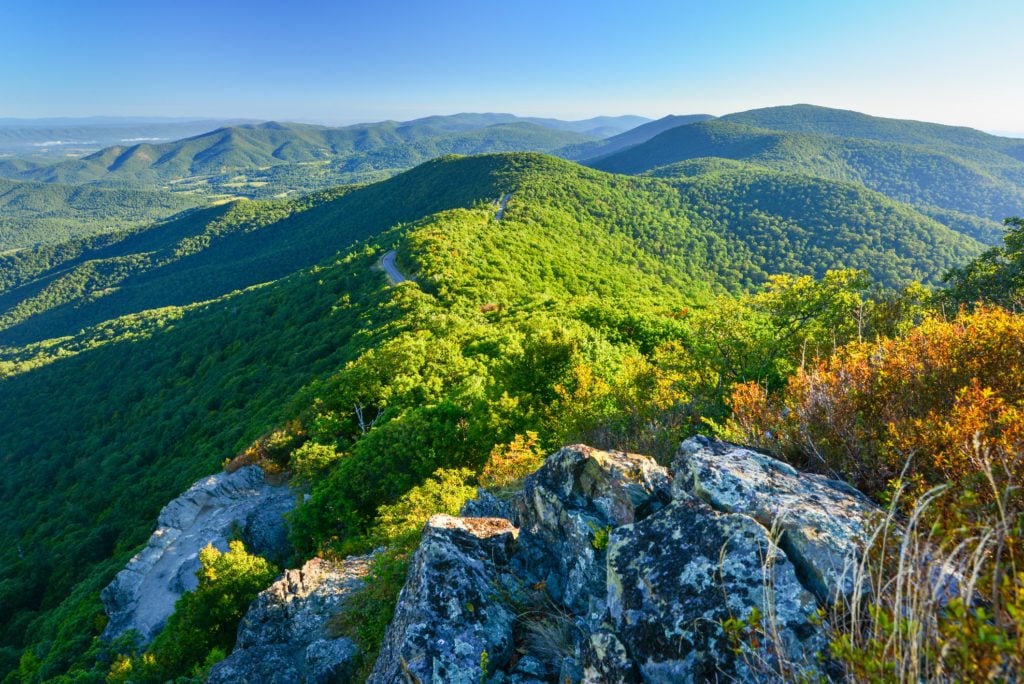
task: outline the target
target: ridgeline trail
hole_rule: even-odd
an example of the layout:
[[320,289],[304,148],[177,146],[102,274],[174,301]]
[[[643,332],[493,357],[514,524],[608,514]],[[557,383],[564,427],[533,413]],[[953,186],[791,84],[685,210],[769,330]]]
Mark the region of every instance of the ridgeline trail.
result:
[[[390,280],[392,285],[407,281],[414,281],[415,279],[406,276],[399,271],[395,263],[396,255],[396,250],[391,250],[384,254],[380,261],[380,265]],[[502,196],[498,202],[498,209],[495,215],[496,220],[502,220],[511,193],[507,193]]]
[[511,196],[511,193],[505,193],[499,201],[499,207],[496,213],[495,218],[500,221],[503,218],[508,200]]

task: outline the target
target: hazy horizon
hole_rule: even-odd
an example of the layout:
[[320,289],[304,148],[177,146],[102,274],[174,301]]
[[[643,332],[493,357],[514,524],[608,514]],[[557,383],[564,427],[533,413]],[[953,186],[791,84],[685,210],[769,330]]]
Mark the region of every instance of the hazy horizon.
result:
[[[409,121],[414,119],[402,119],[394,117],[361,120],[351,119],[338,119],[278,118],[272,119],[247,116],[217,116],[203,115],[168,117],[127,115],[104,115],[20,117],[0,117],[0,126],[9,126],[13,122],[25,123],[34,122],[51,122],[57,126],[58,122],[68,125],[91,121],[98,125],[102,122],[169,122],[235,122],[258,123],[270,122],[307,124],[338,127],[362,124],[370,124],[388,120],[399,121]],[[448,116],[462,114],[508,114],[526,118],[530,117],[560,119],[560,117],[543,114],[521,114],[517,112],[501,112],[489,110],[476,112],[466,111],[440,112],[423,116]],[[968,126],[992,135],[1024,139],[1024,131],[991,130],[968,125],[918,119],[926,122],[957,126]],[[632,113],[611,115],[599,113],[563,120],[574,121],[586,120],[603,117],[634,116],[655,120],[663,117],[633,112]],[[696,114],[709,114],[709,112],[674,112],[661,116]],[[722,112],[711,115],[718,117],[736,112]],[[871,112],[859,112],[873,116],[879,116]],[[904,117],[886,117],[899,119]]]
[[14,1],[0,30],[0,59],[10,67],[0,74],[0,118],[114,116],[312,121],[332,124],[411,119],[434,114],[489,111],[569,119],[635,114],[656,118],[669,114],[726,113],[799,102],[901,118],[1024,134],[1024,91],[1005,36],[1007,27],[1024,25],[1024,4],[1004,0],[986,3],[912,1],[893,7],[879,0],[841,7],[796,0],[766,6],[752,2],[734,4],[638,2],[625,9],[613,3],[547,3],[529,0],[508,10],[484,3],[455,0],[437,6],[401,1],[386,6],[302,1],[289,5],[287,16],[268,1],[209,3],[185,0],[169,7],[114,0],[99,7],[67,2],[45,4]]

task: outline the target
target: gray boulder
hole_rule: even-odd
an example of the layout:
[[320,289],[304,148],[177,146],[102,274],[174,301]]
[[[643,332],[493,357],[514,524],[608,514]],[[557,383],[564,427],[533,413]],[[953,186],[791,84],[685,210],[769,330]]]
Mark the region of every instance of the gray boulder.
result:
[[[551,455],[506,504],[484,494],[463,510],[502,513],[501,518],[432,517],[416,551],[371,682],[525,683],[530,682],[683,682],[818,679],[826,642],[814,618],[819,606],[845,591],[842,571],[878,509],[852,488],[817,476],[803,474],[762,454],[730,444],[695,438],[684,443],[670,471],[644,456],[572,446]],[[761,616],[756,641],[731,640],[731,620],[749,621],[755,609]],[[482,671],[481,655],[486,652],[487,671]]]
[[213,684],[240,682],[286,681],[325,684],[348,682],[358,662],[359,650],[351,640],[333,635],[329,623],[340,611],[351,594],[362,586],[372,559],[372,555],[351,557],[337,564],[316,557],[297,570],[287,570],[281,578],[256,597],[240,624],[235,648],[229,656],[211,669],[208,681]]
[[881,512],[873,503],[849,485],[817,475],[798,472],[789,465],[750,449],[697,437],[683,443],[672,465],[675,493],[690,493],[722,512],[743,514],[751,517],[778,537],[778,543],[810,589],[821,599],[830,602],[852,591],[851,569],[858,549]]
[[538,471],[525,479],[522,496],[517,499],[517,518],[522,527],[518,555],[524,576],[529,580],[543,581],[553,597],[575,612],[598,616],[604,611],[605,564],[603,550],[612,529],[641,519],[663,507],[671,500],[670,480],[665,469],[646,456],[603,451],[580,445],[574,445],[562,449],[549,457]]
[[480,488],[477,492],[477,496],[465,503],[459,513],[460,517],[476,517],[503,518],[515,523],[516,519],[515,511],[511,503],[500,499],[487,490]]
[[210,544],[226,552],[229,540],[238,532],[251,551],[275,558],[282,558],[290,554],[287,538],[287,524],[282,515],[294,507],[294,496],[286,486],[273,486],[267,483],[259,466],[249,466],[232,473],[220,473],[197,481],[188,490],[165,506],[158,518],[157,527],[143,550],[139,552],[100,594],[109,621],[102,638],[109,640],[135,629],[143,643],[148,643],[160,630],[173,611],[175,602],[183,593],[196,587],[200,551]]
[[512,655],[514,611],[501,598],[501,575],[506,568],[515,544],[516,530],[507,520],[496,518],[460,518],[436,514],[427,522],[419,548],[414,555],[378,660],[368,682],[372,684],[407,682],[446,684],[479,684],[482,677],[481,663],[486,661],[489,670],[505,668]]

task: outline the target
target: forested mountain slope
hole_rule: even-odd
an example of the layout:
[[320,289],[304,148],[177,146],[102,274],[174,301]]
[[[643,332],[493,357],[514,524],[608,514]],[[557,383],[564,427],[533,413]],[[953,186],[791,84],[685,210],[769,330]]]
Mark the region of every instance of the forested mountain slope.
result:
[[[334,128],[304,124],[268,122],[222,128],[194,137],[167,143],[109,147],[82,158],[14,173],[22,180],[71,183],[122,181],[156,186],[196,177],[212,177],[217,192],[255,193],[265,180],[251,180],[243,174],[276,166],[315,163],[317,167],[304,169],[312,178],[298,188],[277,182],[273,191],[312,189],[338,183],[357,172],[401,170],[440,155],[527,150],[546,151],[595,138],[585,134],[544,125],[506,115],[455,115],[401,123],[391,121]],[[301,182],[297,175],[288,176],[295,183]],[[317,181],[317,171],[328,176]],[[281,174],[268,177],[281,181]]]
[[[661,177],[616,176],[536,153],[441,158],[376,185],[327,193],[303,201],[249,202],[198,211],[151,229],[16,254],[5,263],[4,313],[9,341],[35,341],[0,353],[0,457],[6,469],[0,485],[0,566],[10,569],[0,587],[0,668],[31,671],[34,682],[104,666],[105,648],[93,639],[104,627],[97,593],[146,538],[158,510],[193,480],[246,449],[283,454],[312,436],[344,455],[344,466],[316,488],[294,522],[301,552],[364,533],[378,506],[393,501],[441,467],[480,467],[494,447],[528,431],[542,431],[548,445],[575,438],[605,414],[576,412],[579,399],[619,389],[623,407],[660,391],[646,357],[665,344],[667,369],[721,388],[713,373],[679,354],[707,343],[707,323],[724,314],[716,294],[757,286],[782,270],[817,275],[836,265],[863,267],[892,285],[937,275],[978,251],[981,246],[873,192],[831,181],[725,164],[660,170]],[[389,249],[397,249],[400,269],[417,280],[392,287],[375,265]],[[496,220],[494,201],[511,192],[503,218]],[[364,411],[378,417],[368,432],[355,417]],[[651,421],[639,413],[615,430]]]
[[76,237],[147,224],[196,206],[203,202],[197,197],[160,191],[121,187],[70,186],[66,185],[0,180],[0,253],[45,242],[62,242]]
[[683,160],[707,157],[717,157],[745,161],[778,170],[806,173],[823,177],[859,183],[899,201],[909,203],[952,228],[991,244],[998,241],[1001,231],[996,223],[1006,216],[1024,212],[1024,163],[1001,152],[980,148],[964,154],[950,146],[934,147],[805,133],[792,133],[754,127],[722,119],[673,128],[646,142],[592,162],[596,168],[619,173],[638,173]]
[[4,342],[17,344],[74,333],[82,327],[129,313],[162,306],[190,304],[285,276],[393,225],[446,209],[495,199],[501,193],[491,174],[500,159],[483,157],[456,164],[449,160],[434,161],[390,180],[357,189],[335,191],[298,200],[250,201],[195,212],[148,230],[30,251],[0,259],[0,272],[7,276],[0,286],[0,325]]
[[[750,260],[770,273],[806,273],[821,277],[828,269],[855,268],[868,271],[876,281],[893,285],[916,281],[938,284],[948,265],[978,254],[982,246],[972,239],[954,231],[907,206],[854,183],[834,181],[801,173],[772,171],[756,165],[718,160],[702,160],[657,168],[649,174],[667,180],[678,189],[682,201],[701,218],[696,222],[734,241]],[[749,288],[764,281],[736,273],[737,280]]]
[[637,116],[601,117],[578,121],[517,117],[510,114],[462,114],[430,117],[404,123],[389,121],[336,128],[299,124],[259,123],[223,127],[181,140],[114,145],[80,158],[67,159],[68,155],[0,159],[0,176],[12,180],[0,182],[0,254],[9,249],[48,244],[132,227],[171,216],[184,209],[245,197],[258,198],[294,197],[343,184],[380,180],[442,155],[511,151],[546,151],[619,133],[647,120]]
[[[944,271],[979,253],[980,245],[905,207],[857,186],[746,165],[741,173],[709,173],[679,181],[671,170],[658,173],[667,178],[619,178],[548,157],[493,156],[439,159],[381,183],[294,200],[259,201],[197,211],[149,230],[34,250],[0,258],[0,344],[17,345],[75,333],[83,327],[150,308],[187,305],[281,277],[390,226],[447,209],[492,201],[505,192],[513,193],[512,204],[549,214],[535,218],[536,225],[563,225],[566,219],[582,220],[595,235],[624,235],[633,241],[624,254],[640,249],[660,259],[682,289],[685,281],[736,290],[758,286],[775,272],[822,274],[829,268],[851,267],[867,269],[878,281],[894,286],[914,279],[935,283]],[[514,244],[486,258],[502,259],[519,251]],[[509,277],[533,266],[524,262]]]
[[917,121],[877,117],[857,112],[804,104],[757,109],[725,115],[721,118],[728,121],[781,131],[810,133],[923,146],[950,151],[959,155],[976,156],[980,150],[999,152],[1024,161],[1024,140],[993,135],[972,128]]
[[606,156],[627,148],[647,141],[660,133],[672,128],[715,118],[709,115],[698,114],[696,115],[671,115],[639,125],[629,130],[605,139],[572,145],[557,150],[552,153],[564,158],[578,161]]
[[[541,206],[531,207],[525,198],[510,207],[499,229],[491,206],[455,209],[381,235],[342,256],[268,285],[190,308],[157,310],[106,324],[81,336],[85,344],[64,343],[65,355],[42,364],[7,369],[17,374],[0,382],[0,409],[6,421],[0,438],[0,456],[10,472],[0,487],[4,567],[12,570],[2,592],[4,664],[9,669],[24,644],[32,645],[42,662],[39,678],[54,676],[76,662],[91,668],[92,658],[83,654],[98,627],[98,591],[149,533],[156,511],[194,478],[209,471],[309,402],[294,394],[319,376],[342,370],[347,361],[405,335],[443,353],[461,344],[452,327],[474,338],[462,361],[447,359],[445,373],[459,375],[483,362],[506,368],[520,334],[563,336],[554,322],[570,297],[593,293],[671,303],[684,301],[684,295],[665,283],[681,280],[623,235],[601,234],[591,223]],[[533,157],[495,157],[435,163],[461,166],[485,182],[504,186],[559,162]],[[374,265],[382,251],[399,241],[405,269],[417,273],[420,283],[391,288]],[[477,301],[500,302],[499,324],[515,306],[530,322],[493,327]],[[436,414],[444,430],[456,436],[460,411]],[[473,443],[473,452],[488,448],[482,432]],[[531,270],[515,273],[504,264],[529,264]],[[558,221],[537,224],[535,212],[554,212],[543,217]],[[567,230],[579,231],[579,239],[566,241]],[[513,376],[533,377],[524,369]]]

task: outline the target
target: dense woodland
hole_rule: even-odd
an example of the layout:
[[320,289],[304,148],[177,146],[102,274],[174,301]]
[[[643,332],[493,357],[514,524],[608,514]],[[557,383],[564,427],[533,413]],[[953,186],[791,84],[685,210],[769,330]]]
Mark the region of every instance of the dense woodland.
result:
[[[804,173],[856,183],[908,204],[946,224],[950,228],[990,243],[999,239],[998,221],[1019,212],[1024,200],[1024,153],[1014,141],[973,131],[980,142],[974,147],[963,146],[961,129],[903,122],[904,128],[887,135],[864,136],[859,126],[801,124],[801,108],[784,108],[793,119],[785,130],[761,128],[743,122],[761,122],[758,117],[731,116],[670,129],[643,143],[589,162],[599,169],[621,173],[639,173],[679,162],[709,157],[742,161],[781,171]],[[917,127],[925,127],[932,134],[924,136]],[[764,115],[767,123],[775,119]]]
[[[834,619],[829,657],[860,681],[886,679],[907,662],[892,635],[924,628],[928,666],[965,681],[1020,665],[1022,579],[1006,570],[1020,559],[1017,481],[1021,449],[1024,223],[1008,221],[1003,239],[957,228],[918,194],[910,205],[858,178],[794,159],[773,167],[755,154],[701,154],[653,160],[621,176],[535,153],[443,157],[379,182],[293,198],[239,201],[190,211],[167,221],[0,255],[0,454],[6,473],[0,487],[0,594],[0,672],[7,682],[201,681],[206,668],[230,650],[241,610],[277,570],[240,547],[204,555],[200,589],[183,597],[168,627],[147,649],[97,639],[106,624],[98,593],[148,537],[159,509],[201,475],[252,461],[288,477],[302,503],[290,519],[297,564],[315,553],[338,557],[385,545],[370,583],[337,625],[372,655],[380,641],[420,528],[430,511],[454,511],[480,485],[501,489],[536,466],[543,455],[570,441],[669,458],[683,436],[710,433],[760,446],[801,466],[846,479],[907,517],[935,485],[958,483],[927,514],[944,548],[957,549],[967,524],[981,525],[1004,543],[995,557],[972,536],[980,585],[992,601],[907,619],[897,597],[886,597],[862,624]],[[795,109],[791,123],[797,135],[858,137],[880,144],[932,146],[935,156],[968,146],[979,159],[1017,154],[963,134],[852,121]],[[411,281],[391,287],[376,263],[391,248]],[[721,129],[747,146],[748,125],[769,126],[773,113]],[[901,560],[882,548],[873,571],[884,577]],[[957,201],[955,211],[988,230],[996,223]],[[495,201],[511,192],[504,217],[497,221]],[[758,639],[756,620],[749,621],[744,638]]]

